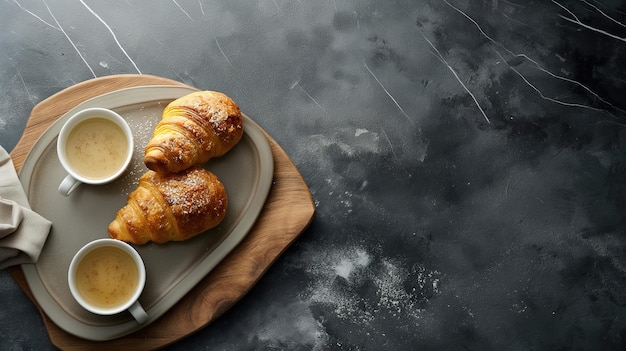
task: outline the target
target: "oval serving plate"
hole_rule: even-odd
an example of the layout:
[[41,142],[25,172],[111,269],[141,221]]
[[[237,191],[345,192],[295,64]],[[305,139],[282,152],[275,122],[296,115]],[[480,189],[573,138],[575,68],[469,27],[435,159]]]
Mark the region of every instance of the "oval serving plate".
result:
[[[21,266],[34,297],[47,316],[62,329],[81,338],[97,341],[109,340],[129,334],[144,327],[157,319],[173,306],[225,257],[246,235],[254,224],[263,207],[272,183],[274,167],[272,151],[264,133],[248,116],[244,115],[244,135],[239,143],[224,156],[209,161],[203,166],[217,175],[226,188],[229,200],[229,208],[225,219],[219,226],[186,241],[134,246],[145,261],[147,277],[145,288],[140,300],[150,318],[140,326],[127,312],[112,316],[99,316],[86,311],[72,299],[67,282],[67,271],[73,254],[86,243],[97,238],[108,237],[107,228],[118,210],[125,205],[128,194],[136,188],[139,177],[148,170],[143,163],[143,152],[164,107],[173,100],[197,90],[176,86],[143,86],[119,90],[87,100],[68,112],[45,131],[33,147],[24,162],[19,175],[33,210],[52,222],[51,232],[37,262]],[[62,196],[56,189],[65,175],[56,153],[56,140],[62,125],[76,111],[91,107],[102,107],[114,110],[125,118],[133,130],[135,145],[133,159],[125,174],[110,184],[97,186],[82,185],[69,197]]]

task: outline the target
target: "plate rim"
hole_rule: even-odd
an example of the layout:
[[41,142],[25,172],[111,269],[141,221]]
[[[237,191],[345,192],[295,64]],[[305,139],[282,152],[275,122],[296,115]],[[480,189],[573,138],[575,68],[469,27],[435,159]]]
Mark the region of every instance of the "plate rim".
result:
[[[88,325],[75,319],[58,305],[44,287],[35,264],[22,264],[21,267],[28,285],[39,307],[57,326],[71,334],[91,341],[105,341],[124,336],[141,329],[155,321],[172,307],[204,277],[214,269],[248,234],[259,216],[270,191],[274,174],[274,160],[270,144],[261,127],[242,111],[244,122],[244,132],[251,140],[259,154],[260,168],[256,190],[246,210],[255,209],[253,213],[243,216],[242,220],[233,227],[232,232],[243,231],[240,235],[229,235],[216,246],[215,251],[225,248],[218,257],[210,254],[195,266],[201,267],[210,260],[202,273],[193,272],[171,289],[148,311],[149,317],[145,323],[139,324],[132,320],[112,326],[98,326]],[[200,90],[192,87],[173,85],[143,85],[119,89],[95,96],[85,100],[70,109],[48,127],[34,143],[24,160],[18,176],[27,195],[34,169],[43,151],[53,143],[58,134],[55,129],[73,114],[81,109],[98,106],[110,108],[117,108],[134,104],[161,100],[174,99]],[[147,91],[154,91],[154,97],[149,99],[135,97],[112,106],[118,96],[126,93],[139,94]],[[178,293],[179,297],[174,299],[172,293]]]

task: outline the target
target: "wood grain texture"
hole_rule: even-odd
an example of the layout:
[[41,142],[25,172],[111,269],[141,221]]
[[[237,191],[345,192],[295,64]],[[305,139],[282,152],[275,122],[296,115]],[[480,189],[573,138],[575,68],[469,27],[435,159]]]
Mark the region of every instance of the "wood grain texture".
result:
[[[273,153],[275,165],[273,184],[263,209],[256,223],[241,243],[216,267],[173,307],[154,323],[128,336],[104,342],[94,342],[76,337],[62,330],[49,319],[37,304],[19,267],[12,267],[8,270],[19,286],[38,308],[53,345],[64,350],[116,350],[120,349],[149,350],[161,348],[177,341],[206,326],[226,311],[254,286],[271,265],[308,226],[314,217],[315,209],[310,191],[296,167],[282,148],[266,133]],[[39,103],[32,111],[21,139],[11,153],[16,169],[20,169],[34,143],[51,124],[72,108],[86,100],[105,93],[129,87],[151,85],[173,85],[188,86],[182,83],[161,77],[146,75],[117,75],[93,79],[68,88]]]

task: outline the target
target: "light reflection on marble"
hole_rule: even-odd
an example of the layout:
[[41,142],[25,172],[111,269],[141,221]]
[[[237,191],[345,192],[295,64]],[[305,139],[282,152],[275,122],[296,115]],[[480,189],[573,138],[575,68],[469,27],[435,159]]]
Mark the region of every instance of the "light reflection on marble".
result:
[[[302,172],[316,200],[317,212],[314,222],[243,300],[215,323],[169,348],[173,350],[202,349],[478,349],[622,349],[626,347],[626,245],[624,212],[626,195],[626,70],[626,1],[417,0],[393,1],[290,0],[240,1],[117,1],[8,1],[0,2],[0,144],[9,151],[17,143],[31,109],[43,99],[78,82],[111,74],[138,73],[165,76],[200,88],[224,91],[281,144]],[[4,271],[0,275],[0,349],[52,349],[36,310]]]

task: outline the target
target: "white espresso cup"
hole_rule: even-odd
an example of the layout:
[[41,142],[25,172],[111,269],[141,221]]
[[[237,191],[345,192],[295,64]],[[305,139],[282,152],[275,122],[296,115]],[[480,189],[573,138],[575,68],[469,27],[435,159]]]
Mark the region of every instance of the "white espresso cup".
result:
[[134,248],[125,242],[116,239],[102,238],[88,243],[77,252],[71,261],[68,272],[68,282],[71,293],[75,299],[82,307],[91,312],[100,315],[114,315],[128,310],[138,323],[142,323],[147,320],[148,316],[138,300],[145,285],[146,276],[145,267],[140,256]]
[[131,129],[125,120],[118,114],[112,110],[101,108],[89,108],[80,111],[69,118],[63,126],[59,134],[57,142],[57,153],[61,164],[68,174],[59,185],[59,192],[65,196],[69,196],[81,183],[92,184],[103,184],[113,181],[123,173],[128,166],[132,158],[134,145]]

